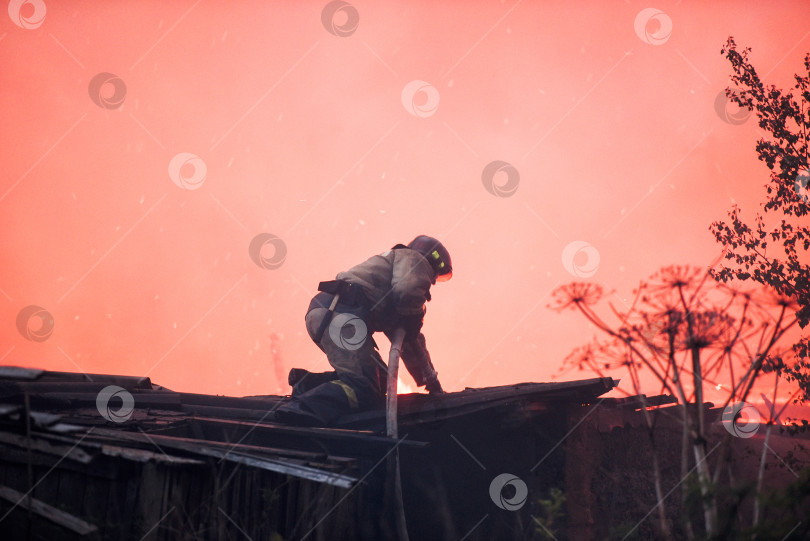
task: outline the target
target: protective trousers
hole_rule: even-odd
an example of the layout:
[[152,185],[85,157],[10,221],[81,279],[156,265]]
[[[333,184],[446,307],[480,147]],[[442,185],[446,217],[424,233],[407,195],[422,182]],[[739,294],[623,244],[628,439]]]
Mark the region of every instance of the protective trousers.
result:
[[[385,367],[372,336],[365,307],[348,305],[338,302],[332,314],[328,310],[335,295],[322,292],[314,297],[305,318],[307,330],[311,338],[326,355],[329,362],[336,372],[337,379],[323,383],[297,396],[293,396],[290,402],[279,408],[280,418],[302,422],[307,422],[307,416],[311,419],[311,424],[329,425],[342,415],[383,405],[385,389]],[[327,323],[324,327],[324,318],[329,318]],[[297,414],[299,419],[289,419]],[[322,328],[322,335],[317,336]]]

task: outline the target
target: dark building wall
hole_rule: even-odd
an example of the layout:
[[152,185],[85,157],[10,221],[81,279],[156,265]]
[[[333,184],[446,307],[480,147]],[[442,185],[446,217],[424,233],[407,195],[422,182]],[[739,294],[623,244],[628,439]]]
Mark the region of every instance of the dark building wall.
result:
[[[507,407],[491,409],[461,417],[415,426],[400,427],[400,434],[408,433],[408,438],[430,442],[429,448],[402,453],[402,474],[405,505],[410,539],[496,540],[501,539],[540,539],[532,515],[542,516],[539,500],[547,498],[551,487],[564,488],[565,461],[564,446],[558,445],[566,431],[565,405],[529,410],[520,404],[511,404]],[[509,474],[527,486],[526,502],[514,509],[499,507],[490,494],[490,488],[495,478],[502,474]],[[503,494],[508,500],[516,496],[515,487],[503,487]]]
[[[511,404],[450,419],[401,427],[400,436],[431,443],[428,448],[402,452],[402,476],[406,516],[410,539],[459,540],[540,539],[604,540],[608,539],[661,539],[652,452],[658,457],[668,523],[675,539],[687,538],[682,517],[690,517],[697,538],[703,538],[702,514],[693,478],[684,480],[682,465],[683,436],[677,407],[665,407],[655,413],[655,429],[651,437],[642,412],[629,409],[558,402],[546,404]],[[719,469],[718,486],[752,490],[762,454],[764,430],[753,439],[731,438],[714,412],[707,416],[709,450],[722,441],[726,443],[708,458],[713,473]],[[808,437],[794,440],[774,430],[769,444],[781,454],[767,453],[765,491],[782,489],[797,479],[782,462],[782,457],[796,461],[797,472],[810,463]],[[492,480],[506,472],[527,486],[527,501],[513,509],[500,507],[489,492]],[[728,527],[733,538],[750,525],[754,502],[750,494],[741,502],[735,524]],[[560,515],[549,514],[552,490],[560,489],[565,499]],[[724,510],[734,505],[735,491],[724,488],[719,500]],[[695,466],[691,446],[687,450],[687,472]],[[691,505],[684,507],[681,491],[691,491]],[[502,494],[508,499],[514,495],[514,490],[504,486]],[[769,516],[779,518],[780,509],[771,509]]]
[[[657,525],[658,515],[654,509],[658,499],[655,491],[652,452],[654,444],[660,462],[662,482],[665,493],[681,480],[681,440],[680,425],[659,421],[653,441],[643,424],[643,418],[640,412],[621,413],[608,411],[606,415],[597,413],[585,420],[571,434],[566,443],[568,457],[566,490],[568,516],[568,538],[579,540],[621,539],[630,529],[634,530],[632,539],[658,539],[660,535]],[[604,426],[604,417],[612,417],[614,413],[619,416],[628,415],[636,426]],[[671,516],[677,516],[681,511],[679,493],[664,501]]]
[[[651,413],[655,428],[651,436],[641,411],[601,408],[583,420],[583,411],[572,410],[569,425],[580,424],[566,440],[566,490],[568,521],[565,539],[580,540],[661,539],[653,460],[653,452],[658,456],[667,522],[675,540],[687,538],[684,519],[688,517],[697,539],[706,538],[699,492],[694,475],[685,476],[682,461],[683,432],[678,407],[668,407]],[[766,449],[764,439],[766,427],[762,426],[753,438],[731,437],[719,420],[719,411],[707,412],[707,463],[712,474],[717,474],[715,491],[718,495],[720,526],[725,528],[722,538],[752,538],[750,533],[744,533],[752,524],[755,484],[764,448],[766,468],[761,496],[783,492],[788,485],[796,482],[802,469],[810,465],[810,447],[807,435],[791,437],[774,427]],[[763,504],[763,521],[774,525],[769,534],[758,534],[760,539],[783,539],[795,524],[805,522],[810,514],[810,493],[805,489],[802,511]],[[695,459],[690,445],[686,451],[686,472],[694,471]],[[789,539],[801,539],[803,534],[796,529]]]
[[[0,522],[0,539],[67,540],[73,539],[164,540],[169,541],[191,539],[213,540],[232,539],[299,539],[319,523],[307,540],[333,540],[337,531],[349,539],[358,538],[358,492],[350,493],[344,489],[271,472],[213,460],[208,464],[173,466],[151,462],[141,463],[99,456],[90,465],[74,464],[67,458],[52,469],[57,460],[38,458],[32,468],[34,488],[32,496],[98,527],[98,532],[88,537],[80,537],[36,514],[31,514],[19,505]],[[4,451],[0,455],[0,484],[25,493],[29,486],[26,464]],[[6,515],[13,505],[0,499],[0,516]]]

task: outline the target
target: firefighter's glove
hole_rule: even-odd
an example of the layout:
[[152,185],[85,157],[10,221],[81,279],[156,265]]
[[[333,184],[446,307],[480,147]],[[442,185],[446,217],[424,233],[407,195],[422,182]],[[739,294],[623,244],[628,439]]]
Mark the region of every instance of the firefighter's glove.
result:
[[438,378],[437,373],[434,372],[432,375],[427,378],[426,386],[426,390],[431,394],[443,394],[444,392]]

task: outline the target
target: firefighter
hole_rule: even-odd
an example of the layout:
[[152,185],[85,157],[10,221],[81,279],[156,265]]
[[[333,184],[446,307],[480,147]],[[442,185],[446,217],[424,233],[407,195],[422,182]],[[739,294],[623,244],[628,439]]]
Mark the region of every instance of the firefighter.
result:
[[406,332],[400,358],[418,386],[425,386],[430,394],[443,392],[421,330],[425,313],[425,303],[431,299],[430,287],[437,282],[449,280],[452,275],[451,258],[445,247],[435,238],[419,235],[407,245],[398,244],[391,249],[337,275],[336,280],[319,283],[319,292],[311,301],[305,319],[307,331],[312,339],[325,354],[334,371],[316,374],[300,369],[291,369],[289,381],[293,388],[292,397],[277,409],[274,417],[283,422],[306,425],[331,425],[340,415],[383,406],[386,387],[387,368],[380,355],[372,335],[376,332],[384,332],[390,339],[396,329],[402,327]]

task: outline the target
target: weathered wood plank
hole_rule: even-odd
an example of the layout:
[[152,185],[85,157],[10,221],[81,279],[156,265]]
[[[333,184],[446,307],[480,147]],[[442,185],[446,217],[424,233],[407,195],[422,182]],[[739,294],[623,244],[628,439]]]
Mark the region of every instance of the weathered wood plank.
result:
[[12,366],[0,366],[0,378],[4,379],[23,380],[35,380],[43,375],[45,371],[41,369],[34,369]]
[[91,462],[93,457],[77,446],[72,446],[56,444],[51,443],[47,440],[33,437],[29,438],[24,436],[7,432],[0,432],[0,443],[9,444],[24,449],[30,448],[34,451],[69,459],[84,464]]
[[[93,438],[102,437],[116,442],[123,445],[122,441],[137,443],[154,448],[158,445],[165,450],[170,449],[184,451],[188,453],[201,454],[197,451],[202,447],[219,450],[224,454],[232,451],[250,454],[259,458],[287,458],[314,463],[323,462],[330,462],[339,467],[351,467],[355,461],[349,457],[338,457],[326,454],[250,445],[236,444],[230,444],[223,442],[199,440],[169,436],[164,436],[150,433],[148,434],[100,429],[95,429],[92,435]],[[95,441],[88,445],[97,444]]]
[[0,486],[0,497],[18,507],[31,511],[44,518],[80,535],[87,535],[99,530],[96,526],[70,514],[60,510],[40,500],[33,498],[6,486]]
[[199,465],[204,464],[204,461],[190,458],[180,457],[139,449],[115,446],[107,445],[102,445],[101,449],[103,455],[114,457],[118,457],[138,462],[142,462],[153,461],[173,465]]

